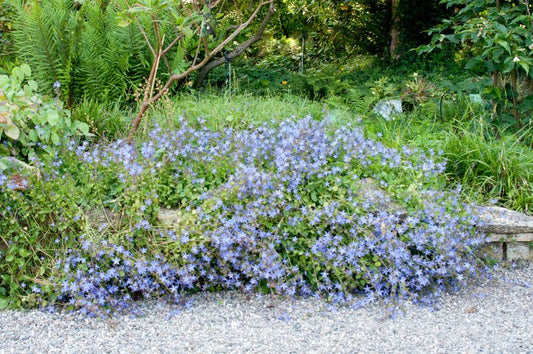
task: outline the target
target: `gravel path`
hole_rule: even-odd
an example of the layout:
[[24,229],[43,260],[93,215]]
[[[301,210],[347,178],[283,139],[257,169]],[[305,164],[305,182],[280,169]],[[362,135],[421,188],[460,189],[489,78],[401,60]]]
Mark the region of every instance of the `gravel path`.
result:
[[51,352],[99,353],[104,352],[133,352],[137,353],[166,352],[170,353],[193,352],[259,352],[263,353],[296,352],[300,353],[363,352],[418,352],[422,353],[465,352],[533,353],[533,264],[499,270],[496,278],[454,295],[444,296],[440,311],[432,311],[407,304],[405,316],[390,320],[383,305],[375,305],[358,310],[346,309],[328,310],[324,302],[316,299],[292,300],[269,297],[247,299],[244,295],[233,292],[192,296],[193,304],[189,309],[178,311],[170,306],[154,302],[142,304],[145,317],[119,316],[111,320],[91,319],[72,314],[49,314],[37,311],[0,311],[0,353]]

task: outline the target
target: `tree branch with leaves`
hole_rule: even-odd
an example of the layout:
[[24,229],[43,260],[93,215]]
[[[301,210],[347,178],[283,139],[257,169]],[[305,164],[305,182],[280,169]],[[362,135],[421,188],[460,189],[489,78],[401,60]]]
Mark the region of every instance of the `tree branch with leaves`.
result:
[[[138,112],[132,122],[132,126],[129,133],[129,140],[133,138],[144,115],[151,105],[167,94],[172,85],[177,81],[183,80],[191,74],[205,67],[216,55],[220,53],[241,34],[261,15],[264,8],[269,7],[263,17],[263,23],[270,18],[275,0],[266,0],[258,2],[248,15],[229,32],[217,35],[213,27],[214,20],[211,14],[216,11],[215,6],[224,6],[224,2],[215,1],[211,4],[207,1],[146,0],[131,3],[119,16],[119,25],[123,26],[136,25],[145,40],[152,56],[151,71],[146,81],[142,99]],[[161,62],[170,63],[167,57],[170,52],[177,48],[177,53],[174,58],[175,66],[166,65],[170,70],[162,87],[158,89],[155,84],[158,77]],[[171,26],[160,26],[164,18],[169,19],[173,22]]]

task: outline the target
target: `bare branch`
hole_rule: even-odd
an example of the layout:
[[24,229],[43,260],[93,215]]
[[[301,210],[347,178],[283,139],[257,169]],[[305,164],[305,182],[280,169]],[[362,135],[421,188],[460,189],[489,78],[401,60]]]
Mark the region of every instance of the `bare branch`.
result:
[[156,53],[149,40],[144,30],[140,24],[141,23],[137,20],[136,22],[139,29],[145,40],[145,41],[147,44],[155,59],[156,56]]
[[219,3],[224,2],[226,1],[224,0],[216,0],[214,3],[210,4],[210,8],[212,9],[218,6]]
[[176,36],[176,38],[162,51],[163,55],[167,53],[176,43],[184,37],[183,33],[179,34],[181,35]]

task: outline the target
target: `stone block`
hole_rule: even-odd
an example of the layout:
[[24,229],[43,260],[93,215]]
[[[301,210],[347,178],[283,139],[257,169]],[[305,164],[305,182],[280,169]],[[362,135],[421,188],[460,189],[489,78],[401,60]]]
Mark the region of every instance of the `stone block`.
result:
[[480,221],[479,228],[488,234],[533,234],[533,217],[519,212],[499,207],[490,206],[481,208],[479,212]]
[[170,227],[178,225],[182,222],[182,216],[180,212],[181,211],[170,209],[162,209],[158,211],[157,219],[162,226]]
[[530,260],[531,251],[528,243],[520,242],[510,242],[512,243],[507,243],[507,261],[526,260]]
[[402,101],[397,99],[385,99],[381,100],[375,105],[374,110],[375,113],[381,116],[388,121],[394,119],[394,115],[402,113]]
[[508,234],[504,234],[490,233],[489,235],[488,233],[489,242],[533,242],[533,233],[528,233]]

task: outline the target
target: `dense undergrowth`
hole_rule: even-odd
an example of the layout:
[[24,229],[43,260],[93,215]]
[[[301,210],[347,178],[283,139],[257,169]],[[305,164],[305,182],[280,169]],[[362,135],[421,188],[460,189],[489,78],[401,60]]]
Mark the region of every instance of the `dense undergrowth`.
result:
[[[207,128],[202,120],[191,122],[182,117],[173,130],[155,127],[137,147],[122,140],[94,145],[69,143],[62,153],[44,163],[41,180],[28,177],[29,190],[19,191],[7,175],[2,176],[2,204],[10,206],[2,212],[1,228],[8,231],[2,235],[1,291],[4,305],[64,305],[92,314],[104,315],[129,305],[132,299],[162,297],[177,301],[183,293],[204,290],[233,289],[305,296],[320,295],[335,303],[351,303],[357,305],[378,299],[405,300],[431,304],[442,291],[459,287],[479,271],[479,262],[474,253],[484,238],[475,231],[476,212],[461,200],[458,190],[446,190],[442,173],[445,167],[441,155],[409,148],[393,149],[367,137],[355,126],[334,127],[327,119],[320,121],[308,118],[280,120],[276,125],[262,124],[248,128],[217,130]],[[177,220],[172,227],[158,221],[157,214],[161,207],[177,208]],[[96,209],[113,215],[112,226],[95,225],[90,216]]]
[[[459,288],[486,267],[476,255],[484,237],[477,230],[476,205],[492,203],[531,214],[533,210],[533,100],[530,69],[530,22],[516,5],[488,13],[490,22],[505,34],[514,28],[520,36],[502,36],[496,42],[473,26],[467,32],[445,29],[464,39],[474,33],[481,42],[461,40],[465,47],[434,52],[451,33],[421,48],[422,55],[402,50],[399,60],[352,52],[338,40],[329,43],[331,28],[316,27],[305,47],[306,31],[290,21],[279,21],[293,30],[266,34],[261,45],[213,69],[204,82],[193,72],[165,91],[162,86],[169,76],[183,71],[190,60],[197,61],[202,41],[207,49],[216,36],[204,35],[204,26],[213,30],[204,10],[188,19],[164,10],[161,18],[146,13],[146,23],[153,22],[155,38],[164,29],[156,46],[142,47],[153,33],[123,27],[140,8],[135,7],[117,23],[118,6],[127,2],[55,1],[56,5],[5,1],[0,10],[0,47],[8,49],[0,58],[0,100],[0,307],[63,307],[102,317],[131,306],[134,300],[157,297],[180,303],[183,293],[229,289],[294,296],[320,296],[335,304],[363,305],[378,299],[394,305],[406,300],[433,305],[441,292]],[[144,95],[155,92],[167,93],[151,105],[132,141],[124,139]],[[403,111],[384,118],[373,111],[379,101],[401,99]],[[155,50],[166,40],[179,48],[157,56]],[[497,21],[517,15],[507,28]],[[342,27],[367,11],[356,11]],[[173,213],[173,223],[158,217]],[[178,32],[175,43],[165,30]],[[232,16],[217,16],[217,21],[231,20]],[[340,15],[352,6],[340,5]],[[466,17],[477,20],[477,10]]]

